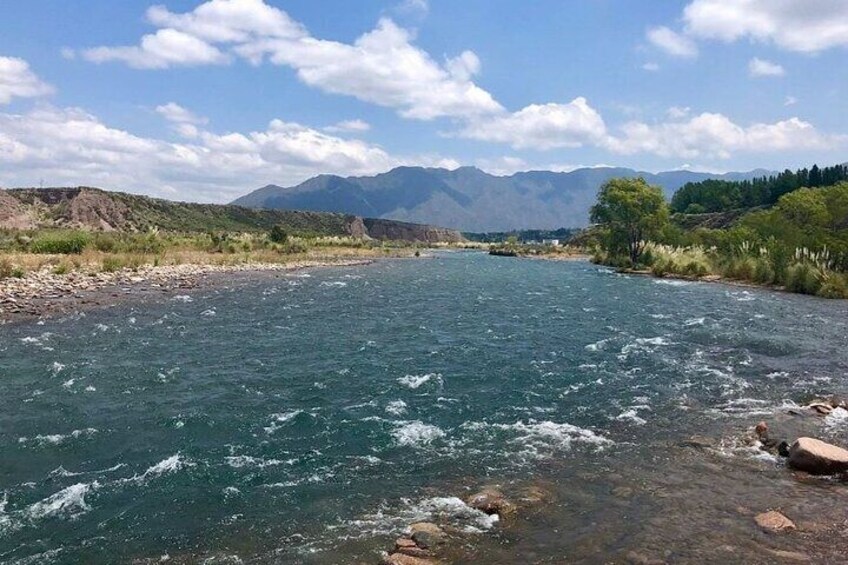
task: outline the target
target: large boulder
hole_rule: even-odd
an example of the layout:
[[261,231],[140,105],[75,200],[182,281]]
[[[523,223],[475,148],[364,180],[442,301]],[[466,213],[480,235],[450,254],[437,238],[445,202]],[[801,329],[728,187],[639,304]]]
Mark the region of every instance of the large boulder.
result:
[[848,450],[824,442],[813,438],[803,437],[795,441],[789,450],[789,465],[796,469],[816,475],[829,475],[841,473],[848,471]]
[[382,558],[381,565],[438,565],[438,561],[431,559],[411,556],[400,553],[393,553]]

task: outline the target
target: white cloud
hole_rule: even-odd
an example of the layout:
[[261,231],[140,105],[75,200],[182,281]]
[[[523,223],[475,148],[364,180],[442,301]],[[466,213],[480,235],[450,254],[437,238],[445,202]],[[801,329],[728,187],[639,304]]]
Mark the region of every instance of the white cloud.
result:
[[198,116],[193,113],[189,110],[173,102],[155,107],[156,112],[170,122],[180,124],[185,124],[202,125],[208,123],[208,119],[204,117]]
[[604,137],[606,130],[604,122],[599,113],[590,106],[584,97],[579,97],[567,104],[550,103],[541,105],[533,104],[513,113],[504,113],[469,122],[457,135],[461,137],[508,144],[517,149],[549,149],[561,147],[579,147],[583,145],[597,143]]
[[689,58],[695,58],[698,54],[698,49],[695,43],[691,39],[672,30],[664,26],[649,29],[646,35],[649,42],[674,57]]
[[96,117],[79,109],[69,108],[40,107],[25,114],[0,114],[0,186],[32,185],[42,178],[51,185],[88,185],[198,201],[228,201],[264,183],[295,184],[320,173],[347,175],[375,174],[402,164],[430,166],[457,166],[456,161],[438,156],[393,156],[378,146],[354,139],[341,139],[299,124],[274,119],[264,131],[217,133],[203,130],[192,124],[178,124],[194,130],[193,140],[180,143],[141,137],[106,125]]
[[801,52],[816,52],[836,47],[848,47],[848,2],[839,0],[694,0],[684,9],[683,16],[687,32],[693,36],[730,42],[745,38],[774,44],[786,50]]
[[369,131],[371,128],[370,124],[360,119],[354,119],[352,120],[347,120],[341,121],[331,126],[325,127],[324,131],[331,133],[348,132],[362,132]]
[[790,106],[795,105],[798,101],[798,99],[794,96],[788,95],[787,97],[786,95],[784,102],[784,106]]
[[820,133],[809,123],[795,117],[773,123],[756,123],[746,127],[738,125],[722,114],[712,113],[703,113],[684,121],[675,121],[653,125],[640,122],[631,122],[622,126],[622,136],[609,138],[608,149],[621,154],[649,153],[664,157],[726,159],[738,152],[754,153],[763,152],[834,149],[846,142],[845,136],[833,136]]
[[141,69],[163,69],[176,66],[189,66],[227,63],[229,58],[215,47],[195,36],[170,28],[158,30],[156,33],[143,36],[139,46],[115,47],[99,47],[85,50],[81,53],[87,60],[98,63],[117,61],[123,62],[131,67]]
[[668,117],[672,119],[677,120],[687,117],[691,111],[691,107],[687,107],[671,106],[667,111]]
[[262,0],[211,0],[184,14],[176,14],[159,5],[147,10],[148,21],[161,29],[142,38],[139,46],[101,47],[83,50],[83,57],[94,62],[121,61],[135,68],[158,69],[178,66],[224,64],[236,56],[258,65],[267,60],[274,64],[293,68],[302,82],[326,92],[352,96],[364,101],[396,109],[404,117],[426,120],[444,116],[460,117],[502,111],[501,107],[488,92],[476,85],[470,78],[480,72],[480,61],[473,52],[467,51],[441,64],[413,44],[413,35],[387,18],[381,19],[374,30],[364,34],[351,44],[314,38],[300,23],[293,20],[283,11],[268,5]]
[[779,77],[785,75],[785,70],[781,65],[755,57],[749,61],[749,65],[748,66],[750,75],[754,77]]
[[655,62],[648,62],[642,65],[642,69],[647,71],[650,72],[656,72],[660,70],[660,65]]
[[417,15],[421,16],[426,15],[429,11],[429,0],[403,0],[394,8],[397,12]]
[[30,68],[27,62],[18,58],[0,56],[0,105],[10,103],[13,98],[33,98],[47,95],[53,93],[53,88],[35,75]]

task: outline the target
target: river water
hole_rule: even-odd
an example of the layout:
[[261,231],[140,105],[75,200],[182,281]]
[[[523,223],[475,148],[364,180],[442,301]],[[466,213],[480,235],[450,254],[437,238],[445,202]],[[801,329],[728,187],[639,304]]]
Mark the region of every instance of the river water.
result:
[[[845,444],[848,412],[838,410],[827,417],[788,416],[789,409],[817,395],[848,392],[848,306],[842,302],[721,285],[622,276],[587,262],[549,262],[491,257],[477,253],[444,253],[428,259],[383,261],[372,265],[233,278],[182,295],[169,294],[57,319],[0,327],[0,563],[142,562],[375,563],[409,522],[425,519],[451,524],[462,536],[461,562],[513,563],[618,562],[639,557],[677,562],[775,562],[798,550],[828,561],[846,549],[835,525],[847,517],[848,488],[833,480],[796,477],[780,461],[739,439],[761,418],[788,438],[805,432]],[[501,523],[462,504],[475,487],[499,483],[508,494],[530,486],[545,492],[545,501]],[[797,521],[800,531],[782,537],[758,531],[751,516],[775,507]]]

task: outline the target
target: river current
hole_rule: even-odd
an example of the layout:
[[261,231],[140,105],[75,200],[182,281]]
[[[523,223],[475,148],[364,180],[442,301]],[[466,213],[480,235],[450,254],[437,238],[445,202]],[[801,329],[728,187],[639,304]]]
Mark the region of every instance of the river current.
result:
[[[848,308],[847,303],[724,285],[623,276],[584,261],[556,262],[497,258],[478,253],[441,253],[432,258],[381,261],[373,265],[238,277],[182,294],[167,294],[55,319],[0,326],[0,563],[146,562],[375,563],[409,522],[435,519],[465,533],[469,562],[506,563],[617,562],[637,554],[677,562],[774,562],[783,550],[815,551],[828,526],[812,524],[792,541],[760,532],[751,520],[754,513],[780,507],[803,526],[824,498],[846,505],[845,487],[826,480],[800,481],[776,458],[739,439],[761,418],[786,434],[811,433],[844,445],[848,412],[839,409],[826,418],[788,417],[790,409],[818,395],[848,392]],[[489,483],[540,487],[550,497],[507,524],[466,507],[461,501],[474,489]]]

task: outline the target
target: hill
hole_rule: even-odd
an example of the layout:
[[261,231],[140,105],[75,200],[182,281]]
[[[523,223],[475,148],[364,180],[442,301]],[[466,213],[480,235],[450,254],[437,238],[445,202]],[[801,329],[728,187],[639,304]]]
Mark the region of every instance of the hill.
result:
[[231,232],[247,232],[266,231],[279,225],[291,234],[325,236],[350,236],[425,242],[462,241],[462,236],[457,231],[424,225],[367,219],[352,214],[283,210],[260,210],[231,205],[218,205],[176,202],[85,187],[70,188],[20,189],[0,190],[0,229],[77,228],[105,231],[141,231],[156,228],[167,231],[192,232],[224,231]]
[[563,226],[578,227],[587,225],[589,208],[594,203],[599,186],[611,178],[642,176],[650,183],[662,186],[668,196],[685,184],[709,179],[740,180],[762,176],[766,171],[717,175],[687,171],[671,171],[654,174],[625,168],[604,167],[579,169],[569,172],[534,171],[517,173],[510,176],[495,176],[473,167],[462,167],[455,170],[414,167],[401,167],[373,176],[344,178],[332,175],[320,175],[293,187],[268,185],[236,200],[233,204],[254,208],[281,209],[295,209],[343,213],[412,222],[449,226],[467,232],[501,232],[524,229],[555,229]]

